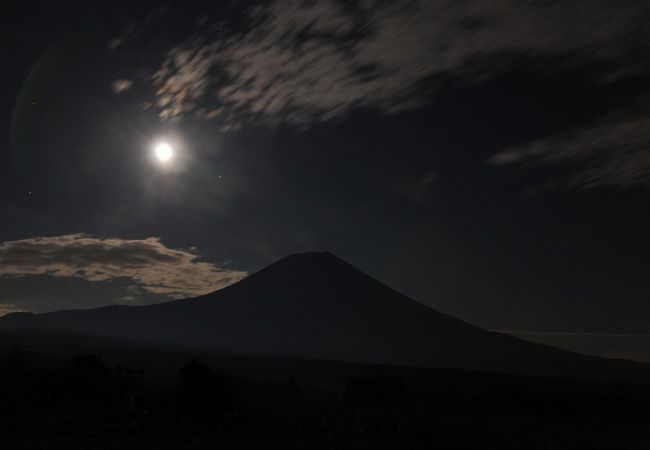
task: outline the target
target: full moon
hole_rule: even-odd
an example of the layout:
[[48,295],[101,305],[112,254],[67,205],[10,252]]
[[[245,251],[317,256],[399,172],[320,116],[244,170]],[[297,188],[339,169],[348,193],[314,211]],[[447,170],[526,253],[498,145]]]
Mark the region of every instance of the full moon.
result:
[[173,151],[172,147],[168,144],[163,142],[156,145],[155,149],[154,149],[157,159],[162,162],[166,162],[170,160],[173,156]]

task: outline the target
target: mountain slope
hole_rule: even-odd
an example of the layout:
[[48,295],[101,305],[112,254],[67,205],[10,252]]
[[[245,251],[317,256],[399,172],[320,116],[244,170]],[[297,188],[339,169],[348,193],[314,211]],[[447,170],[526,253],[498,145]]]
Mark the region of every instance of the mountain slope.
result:
[[62,311],[40,315],[10,315],[0,319],[0,328],[58,328],[106,335],[145,339],[168,343],[206,347],[222,351],[413,366],[448,367],[510,373],[640,381],[650,380],[650,373],[645,365],[624,361],[613,361],[579,355],[538,344],[529,343],[507,335],[488,332],[438,312],[393,290],[329,253],[308,253],[289,256],[233,285],[205,296],[142,307],[115,306],[90,310]]

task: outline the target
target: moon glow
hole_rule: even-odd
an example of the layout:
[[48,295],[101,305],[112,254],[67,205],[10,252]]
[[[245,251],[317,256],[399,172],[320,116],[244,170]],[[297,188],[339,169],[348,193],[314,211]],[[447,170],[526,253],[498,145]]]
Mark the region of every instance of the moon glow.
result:
[[171,146],[165,142],[161,142],[155,146],[154,150],[156,158],[161,162],[165,163],[169,161],[173,156],[173,150]]

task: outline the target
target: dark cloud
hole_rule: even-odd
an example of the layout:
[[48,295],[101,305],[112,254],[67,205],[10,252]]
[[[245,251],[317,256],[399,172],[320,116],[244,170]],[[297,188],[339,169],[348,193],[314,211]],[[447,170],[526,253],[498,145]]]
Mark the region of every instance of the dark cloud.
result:
[[556,166],[569,173],[552,180],[551,184],[558,184],[581,188],[610,187],[624,188],[633,187],[650,187],[650,118],[645,117],[621,122],[605,122],[571,132],[536,141],[521,147],[506,149],[489,158],[488,163],[495,166]]
[[[157,92],[157,104],[162,118],[176,117],[188,114],[221,122],[224,128],[238,128],[249,122],[271,126],[285,125],[304,126],[344,116],[353,108],[372,108],[388,114],[418,107],[427,100],[421,89],[425,81],[439,74],[466,72],[468,77],[485,77],[491,74],[483,68],[477,75],[466,68],[474,61],[512,53],[523,53],[531,56],[564,53],[583,54],[593,58],[618,60],[617,70],[601,75],[614,78],[621,71],[631,70],[627,60],[629,39],[633,37],[637,49],[647,48],[647,31],[643,19],[646,8],[638,1],[625,8],[613,1],[533,2],[506,0],[478,2],[434,1],[364,1],[353,6],[333,0],[314,2],[285,0],[263,3],[249,12],[250,30],[215,39],[203,37],[199,30],[192,39],[173,48],[153,79]],[[491,70],[500,70],[495,63]]]
[[178,298],[200,295],[222,288],[245,277],[246,273],[200,261],[194,249],[178,250],[167,247],[157,238],[152,237],[140,240],[129,240],[113,238],[107,239],[97,238],[83,234],[72,234],[52,237],[39,237],[0,243],[0,277],[21,277],[41,275],[60,277],[78,278],[90,281],[103,281],[117,279],[129,279],[133,284],[131,291],[134,295],[141,291]]

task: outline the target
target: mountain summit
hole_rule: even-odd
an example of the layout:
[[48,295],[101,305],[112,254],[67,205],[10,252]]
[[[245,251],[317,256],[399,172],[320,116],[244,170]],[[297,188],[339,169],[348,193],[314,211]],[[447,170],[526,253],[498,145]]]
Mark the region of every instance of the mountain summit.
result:
[[264,355],[287,356],[397,365],[432,367],[447,367],[522,374],[650,381],[650,370],[642,364],[589,357],[521,340],[508,335],[486,331],[439,312],[397,292],[332,254],[325,252],[290,255],[237,283],[207,295],[148,306],[114,306],[89,310],[62,311],[38,315],[27,314],[11,315],[0,318],[0,328],[63,329],[109,336],[137,338],[166,343],[201,347],[222,351]]

